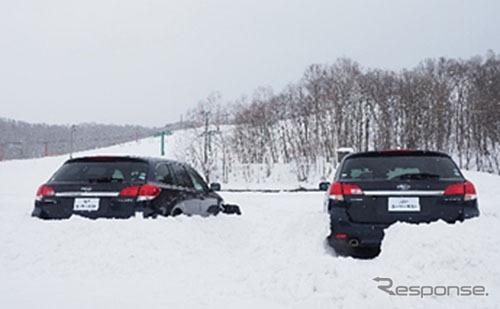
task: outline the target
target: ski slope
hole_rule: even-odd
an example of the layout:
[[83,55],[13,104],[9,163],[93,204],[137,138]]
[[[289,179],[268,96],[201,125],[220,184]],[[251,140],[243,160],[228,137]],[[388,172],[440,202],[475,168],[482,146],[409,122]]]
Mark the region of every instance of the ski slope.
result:
[[[243,216],[191,217],[160,218],[156,220],[89,220],[77,217],[64,221],[41,221],[30,217],[35,191],[68,157],[53,157],[40,159],[0,162],[0,308],[294,308],[357,308],[404,307],[429,308],[446,306],[452,308],[496,308],[500,300],[500,248],[498,240],[500,221],[500,176],[471,172],[466,174],[477,186],[482,217],[453,225],[441,222],[421,225],[396,224],[387,230],[380,257],[368,261],[337,257],[323,243],[329,232],[328,218],[322,211],[323,193],[222,193],[225,199],[242,207]],[[390,296],[377,288],[374,277],[390,277],[398,285],[481,285],[486,287],[489,296],[436,296],[427,298]],[[89,152],[84,154],[129,154],[154,156],[160,152],[158,139],[152,138],[141,141]],[[174,134],[166,146],[170,156],[176,142]]]

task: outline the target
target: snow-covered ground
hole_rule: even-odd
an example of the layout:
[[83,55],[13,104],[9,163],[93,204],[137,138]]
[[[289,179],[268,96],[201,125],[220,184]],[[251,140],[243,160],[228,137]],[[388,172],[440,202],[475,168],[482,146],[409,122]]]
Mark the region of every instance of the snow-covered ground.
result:
[[[442,222],[420,225],[397,224],[387,230],[381,256],[372,261],[336,257],[325,245],[324,241],[329,232],[327,216],[322,212],[322,193],[222,193],[225,199],[242,206],[243,216],[193,217],[160,218],[156,220],[91,220],[75,217],[67,221],[45,222],[30,217],[35,191],[39,187],[67,157],[55,157],[41,159],[0,162],[0,308],[306,308],[407,307],[428,308],[444,306],[452,308],[496,308],[500,302],[500,248],[498,240],[500,221],[500,176],[471,172],[466,174],[477,186],[482,217],[451,226]],[[374,277],[390,277],[396,285],[484,285],[490,296],[436,296],[427,298],[390,296],[378,289]],[[137,144],[131,143],[88,153],[131,153],[139,155],[157,155],[159,151],[158,139],[146,139]]]

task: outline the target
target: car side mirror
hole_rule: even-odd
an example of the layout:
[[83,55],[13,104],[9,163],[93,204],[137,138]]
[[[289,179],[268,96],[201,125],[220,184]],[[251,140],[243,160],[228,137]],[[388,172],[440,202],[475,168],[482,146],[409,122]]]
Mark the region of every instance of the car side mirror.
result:
[[221,184],[219,183],[211,183],[210,186],[210,190],[213,191],[220,191],[221,189]]
[[328,182],[322,182],[320,183],[319,184],[319,190],[322,191],[327,191],[329,189],[330,185],[330,183]]

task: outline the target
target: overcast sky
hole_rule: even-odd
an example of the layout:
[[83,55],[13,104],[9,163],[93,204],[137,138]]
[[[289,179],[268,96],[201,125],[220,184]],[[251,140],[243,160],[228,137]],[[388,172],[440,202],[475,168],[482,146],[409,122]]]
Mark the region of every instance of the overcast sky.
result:
[[379,67],[397,69],[414,66],[423,58],[444,56],[467,58],[476,55],[484,55],[488,49],[500,53],[500,0],[416,0],[412,1],[398,0],[300,0],[211,0],[207,1],[183,0],[0,0],[0,116],[33,122],[64,123],[97,122],[123,124],[127,123],[154,126],[178,120],[180,115],[214,90],[220,91],[226,100],[234,99],[245,93],[250,95],[257,86],[271,85],[277,92],[288,83],[298,80],[307,66],[313,63],[332,63],[339,57],[350,57],[366,67]]

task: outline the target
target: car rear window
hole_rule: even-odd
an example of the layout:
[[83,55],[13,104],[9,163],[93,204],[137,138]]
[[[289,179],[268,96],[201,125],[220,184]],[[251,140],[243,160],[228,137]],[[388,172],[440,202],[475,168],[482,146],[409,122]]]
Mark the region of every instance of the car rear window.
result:
[[51,181],[66,182],[78,182],[101,183],[123,182],[132,183],[141,183],[145,182],[147,177],[148,165],[146,162],[126,161],[120,161],[116,162],[110,161],[105,162],[95,161],[86,161],[82,162],[75,162],[67,163],[60,168],[52,178]]
[[384,156],[356,157],[348,159],[344,162],[340,175],[340,180],[390,180],[413,179],[428,179],[432,178],[439,179],[463,179],[461,172],[453,161],[449,157],[441,156],[415,156],[406,155],[402,156]]

